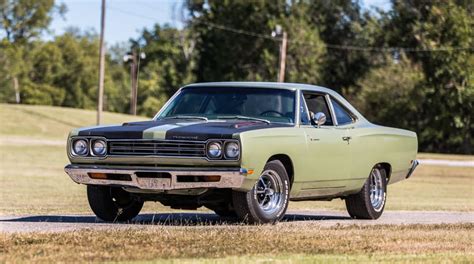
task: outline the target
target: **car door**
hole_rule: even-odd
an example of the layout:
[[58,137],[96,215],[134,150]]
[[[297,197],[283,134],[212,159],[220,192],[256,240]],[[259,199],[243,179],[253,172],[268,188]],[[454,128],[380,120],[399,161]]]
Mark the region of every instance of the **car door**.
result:
[[361,154],[370,150],[367,150],[368,146],[361,141],[364,137],[360,137],[360,133],[356,125],[357,118],[352,112],[345,107],[343,103],[332,97],[330,97],[331,105],[334,110],[334,114],[338,124],[338,129],[342,132],[347,145],[350,163],[346,166],[349,168],[347,186],[350,187],[356,188],[361,186],[368,176],[368,174],[360,171],[364,171],[367,155]]
[[327,94],[302,91],[302,97],[301,101],[306,104],[307,113],[310,115],[321,112],[326,115],[326,123],[320,126],[318,126],[311,121],[311,117],[306,123],[302,118],[301,126],[304,130],[307,144],[307,151],[306,162],[307,166],[310,170],[307,183],[302,187],[305,189],[323,189],[332,188],[336,191],[345,187],[345,181],[349,177],[350,157],[349,147],[345,139],[347,131],[338,127],[337,122],[330,103],[330,99]]

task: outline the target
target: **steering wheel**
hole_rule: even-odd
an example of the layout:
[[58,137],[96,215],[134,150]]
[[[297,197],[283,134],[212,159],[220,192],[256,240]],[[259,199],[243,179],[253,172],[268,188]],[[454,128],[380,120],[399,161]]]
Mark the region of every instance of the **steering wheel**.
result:
[[263,116],[264,116],[269,113],[273,113],[277,114],[282,117],[286,116],[282,113],[275,110],[266,110],[268,111],[261,112],[260,115]]

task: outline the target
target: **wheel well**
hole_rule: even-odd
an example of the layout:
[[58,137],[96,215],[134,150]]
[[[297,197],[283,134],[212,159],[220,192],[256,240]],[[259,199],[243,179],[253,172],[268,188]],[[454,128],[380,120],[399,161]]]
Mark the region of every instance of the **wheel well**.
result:
[[391,175],[391,165],[388,163],[384,162],[377,164],[380,166],[385,170],[387,178],[387,183],[389,182]]
[[284,154],[278,154],[270,157],[267,162],[269,162],[275,160],[279,160],[284,166],[290,180],[290,189],[292,185],[294,178],[294,170],[293,165],[291,159],[288,155]]

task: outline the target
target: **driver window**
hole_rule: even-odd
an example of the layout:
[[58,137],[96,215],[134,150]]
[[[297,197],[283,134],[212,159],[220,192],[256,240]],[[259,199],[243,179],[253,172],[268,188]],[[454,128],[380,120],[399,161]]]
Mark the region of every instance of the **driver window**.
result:
[[304,93],[304,97],[309,111],[315,114],[319,112],[325,113],[326,117],[326,121],[325,126],[333,126],[333,123],[331,115],[329,111],[329,108],[327,104],[325,96],[321,94]]

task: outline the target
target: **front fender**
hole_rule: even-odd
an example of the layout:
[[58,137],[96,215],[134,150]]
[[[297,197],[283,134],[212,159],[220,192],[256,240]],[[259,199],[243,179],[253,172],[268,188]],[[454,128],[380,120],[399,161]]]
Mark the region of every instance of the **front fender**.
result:
[[270,157],[279,154],[284,154],[290,157],[292,161],[294,169],[294,179],[297,179],[299,170],[302,166],[303,158],[307,151],[306,146],[305,136],[299,129],[291,128],[275,128],[273,129],[255,130],[242,133],[239,135],[242,147],[241,160],[241,167],[249,170],[253,170],[252,174],[247,175],[243,188],[248,190],[252,188],[258,178],[263,171],[266,164]]

